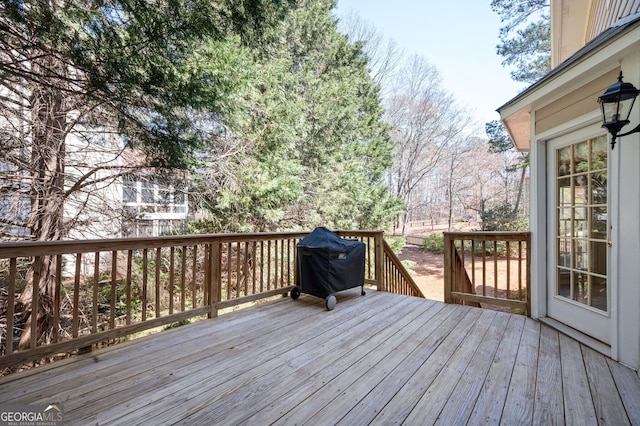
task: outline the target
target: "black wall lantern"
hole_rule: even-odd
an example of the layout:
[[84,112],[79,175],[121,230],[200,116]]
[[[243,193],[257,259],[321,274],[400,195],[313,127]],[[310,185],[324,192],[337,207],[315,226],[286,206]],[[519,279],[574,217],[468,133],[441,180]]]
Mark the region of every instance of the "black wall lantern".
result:
[[618,134],[623,127],[630,123],[629,117],[637,96],[640,94],[640,90],[636,89],[631,83],[626,83],[621,80],[624,78],[621,70],[617,82],[607,88],[603,95],[598,98],[598,102],[601,103],[603,123],[602,127],[606,127],[612,136],[611,145],[613,150],[617,137],[625,136],[633,133],[640,132],[640,124],[629,132]]

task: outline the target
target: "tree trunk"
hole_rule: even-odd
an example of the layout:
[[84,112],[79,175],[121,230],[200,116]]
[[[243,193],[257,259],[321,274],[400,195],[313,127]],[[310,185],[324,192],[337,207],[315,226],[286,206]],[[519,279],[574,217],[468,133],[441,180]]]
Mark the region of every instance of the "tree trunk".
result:
[[[65,141],[66,133],[66,111],[64,98],[61,92],[42,86],[32,88],[31,107],[31,135],[32,136],[30,190],[31,211],[28,223],[33,240],[42,241],[53,241],[61,239],[64,234],[63,226]],[[55,278],[58,273],[54,257],[35,258],[27,275],[27,284],[18,301],[23,323],[23,330],[19,343],[19,349],[30,348],[34,342],[41,342],[47,340],[51,330],[50,320],[55,296]],[[32,306],[34,298],[34,288],[38,289],[37,299],[37,307]],[[34,309],[37,316],[36,325],[37,329],[33,331],[33,319]],[[49,60],[48,66],[52,66],[55,60]]]
[[526,167],[522,167],[522,169],[520,179],[517,196],[513,211],[515,215],[517,213],[519,209],[519,205],[521,201],[526,174]]

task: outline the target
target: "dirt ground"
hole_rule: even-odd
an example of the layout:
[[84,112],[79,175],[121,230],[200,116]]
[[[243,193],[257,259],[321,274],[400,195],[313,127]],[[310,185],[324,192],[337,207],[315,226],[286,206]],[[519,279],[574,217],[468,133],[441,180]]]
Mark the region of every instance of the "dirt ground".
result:
[[400,260],[410,260],[416,263],[412,269],[414,273],[413,277],[415,282],[419,286],[426,298],[439,301],[444,301],[444,255],[435,254],[427,252],[419,247],[406,245],[398,256]]

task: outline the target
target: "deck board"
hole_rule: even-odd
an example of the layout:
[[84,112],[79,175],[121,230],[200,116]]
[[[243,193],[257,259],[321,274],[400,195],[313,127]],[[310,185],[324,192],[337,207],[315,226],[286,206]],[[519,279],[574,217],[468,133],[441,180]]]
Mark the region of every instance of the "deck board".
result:
[[524,321],[524,326],[520,340],[517,345],[517,352],[511,378],[508,384],[508,389],[505,403],[502,410],[500,422],[505,425],[524,425],[532,423],[533,409],[533,405],[530,401],[535,401],[536,383],[536,373],[538,366],[538,348],[540,344],[540,324],[528,318]]
[[[583,358],[585,363],[585,369],[588,377],[597,420],[608,418],[610,423],[621,426],[630,424],[629,419],[627,418],[621,398],[615,396],[617,392],[614,380],[605,359],[592,349],[587,347],[582,347]],[[594,385],[598,382],[598,386]],[[636,396],[640,399],[640,395]]]
[[473,410],[468,420],[468,424],[498,424],[501,419],[511,379],[515,365],[513,361],[517,357],[518,349],[518,344],[521,338],[526,318],[521,316],[509,315],[504,335],[501,340],[479,394],[474,403]]
[[563,391],[563,395],[565,410],[565,421],[569,424],[597,425],[594,405],[591,396],[588,380],[580,347],[578,342],[562,334],[559,335]]
[[539,355],[538,366],[536,373],[536,390],[534,399],[533,414],[533,424],[540,425],[556,425],[565,423],[564,416],[564,408],[562,376],[561,371],[559,333],[548,327],[542,326],[538,351]]
[[534,320],[514,315],[369,290],[364,297],[355,289],[338,293],[336,310],[326,311],[323,300],[304,294],[296,301],[281,299],[174,329],[44,367],[0,378],[0,404],[63,403],[66,424],[250,424],[445,424],[640,424],[640,379],[637,373]]

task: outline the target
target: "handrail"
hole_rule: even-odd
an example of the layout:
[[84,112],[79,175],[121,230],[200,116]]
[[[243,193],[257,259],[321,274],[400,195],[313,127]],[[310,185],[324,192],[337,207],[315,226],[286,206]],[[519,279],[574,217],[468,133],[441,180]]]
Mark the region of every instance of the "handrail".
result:
[[[0,314],[3,323],[0,345],[0,369],[77,350],[90,350],[93,345],[114,341],[136,333],[198,317],[214,317],[225,310],[271,297],[286,295],[295,284],[296,245],[308,232],[281,233],[217,234],[75,241],[39,242],[13,242],[0,244],[0,283],[7,293],[0,295],[8,309]],[[365,283],[383,290],[415,295],[417,288],[399,262],[392,261],[393,269],[401,271],[404,285],[397,284],[389,266],[385,266],[389,258],[381,231],[337,231],[344,238],[355,238],[365,243]],[[39,315],[31,315],[21,307],[35,306]],[[31,293],[32,282],[39,283],[35,292]]]
[[[444,299],[445,303],[456,303],[504,306],[530,315],[530,232],[484,232],[444,232],[445,262]],[[504,265],[504,272],[498,267]]]
[[384,242],[384,276],[385,290],[393,293],[425,298],[423,293],[389,245],[385,240]]

